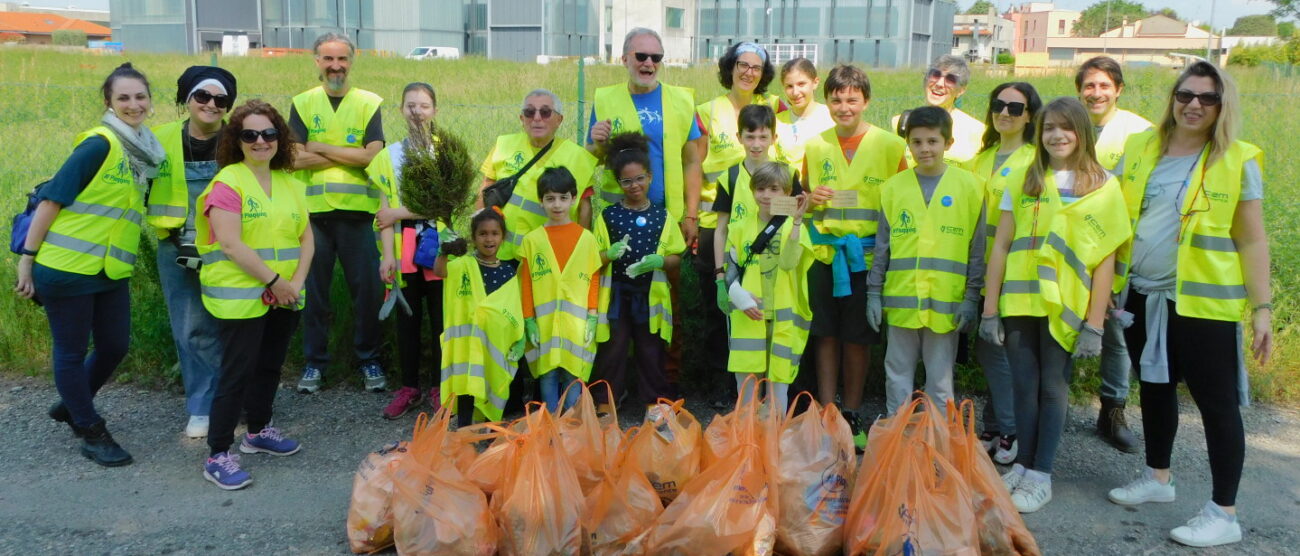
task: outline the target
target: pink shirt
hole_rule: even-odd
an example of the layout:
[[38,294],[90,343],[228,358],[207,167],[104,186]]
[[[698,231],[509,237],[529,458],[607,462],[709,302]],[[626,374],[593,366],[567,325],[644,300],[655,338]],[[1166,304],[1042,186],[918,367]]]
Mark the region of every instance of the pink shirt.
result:
[[[206,198],[203,210],[203,214],[210,217],[210,212],[212,208],[218,208],[235,214],[242,215],[242,208],[243,204],[241,195],[228,185],[222,182],[217,182],[212,185],[212,189]],[[216,241],[214,232],[209,230],[209,243],[215,243]]]

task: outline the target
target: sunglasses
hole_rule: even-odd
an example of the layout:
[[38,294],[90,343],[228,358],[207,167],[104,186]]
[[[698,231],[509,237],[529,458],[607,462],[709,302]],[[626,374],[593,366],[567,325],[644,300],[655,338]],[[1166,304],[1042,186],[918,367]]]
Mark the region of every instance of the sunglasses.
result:
[[222,109],[228,109],[231,105],[230,96],[222,94],[214,95],[203,89],[199,89],[191,95],[192,99],[201,105],[205,105],[211,102],[215,102],[215,107]]
[[242,129],[239,134],[239,137],[242,142],[248,144],[255,144],[260,136],[266,143],[277,142],[279,133],[275,128],[267,128],[262,130]]
[[664,54],[660,53],[653,53],[637,52],[633,54],[638,62],[644,62],[648,59],[657,64],[662,61]]
[[1186,90],[1179,90],[1174,93],[1174,97],[1179,103],[1186,104],[1190,104],[1193,99],[1198,99],[1201,105],[1207,107],[1219,105],[1222,99],[1221,95],[1216,92],[1206,92],[1197,94]]
[[951,87],[957,86],[958,82],[958,78],[955,74],[949,73],[945,74],[937,69],[931,69],[927,76],[929,80],[936,81],[943,79]]
[[549,107],[533,108],[535,107],[527,107],[522,109],[521,113],[524,118],[528,119],[532,119],[536,116],[540,116],[541,120],[548,120],[555,112]]
[[1013,117],[1018,117],[1025,113],[1026,104],[1021,102],[1006,102],[995,98],[990,101],[990,109],[993,114],[1001,114],[1005,108],[1009,115]]

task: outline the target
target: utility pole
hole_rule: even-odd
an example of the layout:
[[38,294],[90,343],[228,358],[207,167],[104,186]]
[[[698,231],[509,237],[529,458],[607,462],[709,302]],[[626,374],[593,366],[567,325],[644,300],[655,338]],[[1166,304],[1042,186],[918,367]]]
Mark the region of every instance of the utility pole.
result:
[[1206,55],[1205,58],[1208,61],[1214,62],[1211,58],[1211,50],[1214,33],[1214,26],[1213,24],[1214,18],[1215,0],[1211,0],[1209,20],[1209,33],[1207,37]]
[[1104,36],[1106,32],[1110,30],[1109,27],[1109,19],[1113,0],[1107,0],[1106,7],[1106,13],[1104,27],[1102,34],[1103,36],[1103,54],[1107,54],[1107,38]]

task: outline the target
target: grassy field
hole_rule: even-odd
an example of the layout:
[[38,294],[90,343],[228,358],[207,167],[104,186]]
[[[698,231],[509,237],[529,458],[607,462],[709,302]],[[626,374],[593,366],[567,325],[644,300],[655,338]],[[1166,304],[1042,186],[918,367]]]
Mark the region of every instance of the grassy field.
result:
[[[175,79],[187,65],[209,63],[210,58],[167,55],[100,56],[25,48],[0,48],[0,147],[0,214],[6,220],[20,209],[29,188],[55,172],[70,151],[74,135],[95,124],[103,107],[97,88],[114,66],[128,59],[151,78],[157,110],[149,125],[166,122],[182,114],[171,102],[175,95]],[[587,66],[584,76],[586,105],[579,105],[579,75],[577,63],[567,62],[545,66],[479,59],[416,62],[389,58],[362,58],[353,67],[352,83],[388,98],[383,119],[391,141],[405,135],[397,105],[402,87],[410,81],[428,81],[438,90],[439,121],[462,135],[479,158],[486,155],[495,136],[520,130],[516,112],[524,95],[535,87],[555,91],[564,102],[566,119],[559,132],[562,137],[575,138],[581,108],[584,125],[594,88],[627,79],[622,66]],[[1289,156],[1300,148],[1300,139],[1291,132],[1300,121],[1299,82],[1261,70],[1232,69],[1244,97],[1245,138],[1265,149],[1266,224],[1272,243],[1277,339],[1274,360],[1267,368],[1252,367],[1252,390],[1259,400],[1288,403],[1300,402],[1300,343],[1293,322],[1300,286],[1300,207],[1297,165]],[[159,292],[151,247],[144,248],[133,282],[132,349],[118,379],[167,386],[179,385],[166,311]],[[44,316],[36,306],[6,293],[0,296],[0,370],[36,375],[49,373],[49,334]],[[222,58],[219,63],[238,76],[240,99],[261,97],[287,112],[292,95],[318,83],[311,59],[302,56],[281,58]],[[887,125],[890,116],[920,103],[920,70],[890,71],[868,71],[873,83],[873,97],[865,117],[874,124]],[[1153,69],[1130,73],[1121,105],[1152,120],[1160,119],[1174,75],[1173,71]],[[722,93],[714,65],[665,69],[664,81],[694,88],[699,103]],[[961,107],[981,118],[992,86],[1011,78],[978,68]],[[1072,75],[1054,74],[1028,77],[1045,99],[1074,93]],[[1075,391],[1082,394],[1096,388],[1095,365],[1083,365]],[[338,279],[333,294],[340,321],[349,320],[348,295]],[[336,377],[351,376],[352,361],[337,355],[329,374]],[[0,284],[14,283],[14,258],[0,262]],[[350,326],[337,326],[331,345],[350,346]],[[963,369],[958,381],[969,387],[983,381],[976,370]],[[290,367],[301,362],[301,351],[290,349]],[[688,383],[700,381],[689,365],[683,372]],[[0,235],[7,245],[9,227],[5,225]]]

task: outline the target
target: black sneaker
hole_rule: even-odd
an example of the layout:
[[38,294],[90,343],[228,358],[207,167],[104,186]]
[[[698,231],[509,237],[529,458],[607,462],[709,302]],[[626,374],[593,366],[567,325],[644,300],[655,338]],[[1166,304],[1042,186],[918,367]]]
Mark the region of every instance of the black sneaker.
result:
[[75,437],[81,438],[83,435],[80,429],[74,425],[69,411],[62,401],[58,401],[49,408],[48,414],[53,420],[67,424],[71,429]]
[[87,428],[81,429],[83,440],[81,451],[82,455],[100,465],[107,467],[114,467],[127,465],[133,462],[132,456],[119,445],[115,441],[106,428],[105,422],[101,420],[100,422]]

